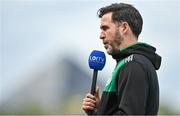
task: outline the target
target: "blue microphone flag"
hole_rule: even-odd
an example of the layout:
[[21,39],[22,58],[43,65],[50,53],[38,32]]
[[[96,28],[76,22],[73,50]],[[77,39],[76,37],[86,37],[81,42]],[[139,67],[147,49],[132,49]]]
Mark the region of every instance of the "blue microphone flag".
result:
[[106,57],[104,52],[96,50],[93,50],[89,57],[88,63],[89,61],[89,67],[92,69],[98,70],[102,70],[106,62]]

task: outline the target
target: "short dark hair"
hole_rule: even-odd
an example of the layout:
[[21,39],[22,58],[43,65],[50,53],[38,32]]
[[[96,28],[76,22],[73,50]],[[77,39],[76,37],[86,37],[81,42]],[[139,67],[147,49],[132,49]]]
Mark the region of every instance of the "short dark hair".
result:
[[131,5],[130,4],[120,3],[113,3],[115,4],[111,4],[111,5],[100,8],[97,13],[99,18],[102,18],[103,15],[107,13],[112,12],[112,18],[113,22],[120,22],[124,21],[128,23],[134,35],[138,38],[139,34],[141,33],[143,24],[143,20],[141,15],[137,9]]

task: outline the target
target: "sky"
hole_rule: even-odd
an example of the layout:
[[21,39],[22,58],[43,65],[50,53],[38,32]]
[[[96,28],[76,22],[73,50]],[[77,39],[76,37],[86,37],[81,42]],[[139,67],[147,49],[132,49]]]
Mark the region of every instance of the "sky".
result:
[[[1,45],[0,50],[0,93],[0,101],[3,99],[4,91],[11,93],[22,84],[19,84],[25,79],[23,75],[27,74],[31,72],[35,72],[35,69],[40,68],[56,59],[59,55],[62,56],[68,53],[74,53],[79,54],[72,59],[82,63],[78,64],[84,68],[88,68],[87,59],[92,50],[97,49],[106,52],[99,37],[100,30],[99,25],[99,20],[96,13],[99,8],[117,1],[113,0],[112,1],[98,0],[1,0],[0,3],[0,40]],[[157,53],[162,56],[162,62],[160,70],[157,71],[160,85],[160,98],[176,108],[177,102],[180,106],[180,73],[179,69],[180,63],[180,9],[180,2],[177,0],[145,0],[147,1],[139,0],[122,0],[122,2],[129,3],[135,6],[140,12],[143,18],[144,23],[143,26],[143,30],[138,40],[147,43],[157,48]],[[106,72],[107,77],[100,79],[100,81],[106,81],[111,75],[115,63],[111,57],[106,54],[107,58],[105,67],[101,74]]]

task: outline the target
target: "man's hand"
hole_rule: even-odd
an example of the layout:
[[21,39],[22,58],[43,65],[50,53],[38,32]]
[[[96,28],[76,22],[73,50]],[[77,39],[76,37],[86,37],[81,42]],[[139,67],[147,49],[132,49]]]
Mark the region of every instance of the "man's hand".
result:
[[94,97],[92,94],[88,93],[83,100],[82,107],[83,111],[84,110],[87,114],[89,110],[92,110],[94,114],[95,113],[96,113],[98,109],[100,100],[99,93],[99,87],[96,87],[96,91]]

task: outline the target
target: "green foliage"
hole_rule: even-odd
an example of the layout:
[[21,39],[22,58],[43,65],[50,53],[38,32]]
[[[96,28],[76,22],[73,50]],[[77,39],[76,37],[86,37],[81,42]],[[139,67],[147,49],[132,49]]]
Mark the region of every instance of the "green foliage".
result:
[[[49,110],[50,111],[44,109],[42,106],[36,103],[26,104],[28,105],[22,107],[17,106],[16,108],[8,108],[0,109],[0,115],[32,115],[43,114],[50,115],[54,114],[59,115],[85,115],[84,111],[81,108],[83,97],[82,95],[66,95],[68,96],[64,96],[63,103],[62,101],[60,105],[59,103],[59,107],[55,108],[53,111]],[[178,112],[171,109],[168,104],[161,104],[158,115],[178,115]]]
[[68,96],[64,97],[66,98],[62,104],[60,104],[59,109],[60,114],[68,114],[73,115],[74,114],[78,115],[79,114],[80,115],[85,114],[81,108],[82,100],[82,99],[84,99],[79,96]]
[[39,105],[34,103],[35,104],[29,104],[23,107],[24,108],[19,108],[18,106],[15,108],[5,109],[0,111],[0,115],[21,115],[25,114],[23,115],[28,114],[42,114],[43,110],[42,109]]
[[179,114],[175,111],[174,111],[169,107],[167,106],[169,105],[161,105],[159,109],[158,115],[175,115]]

